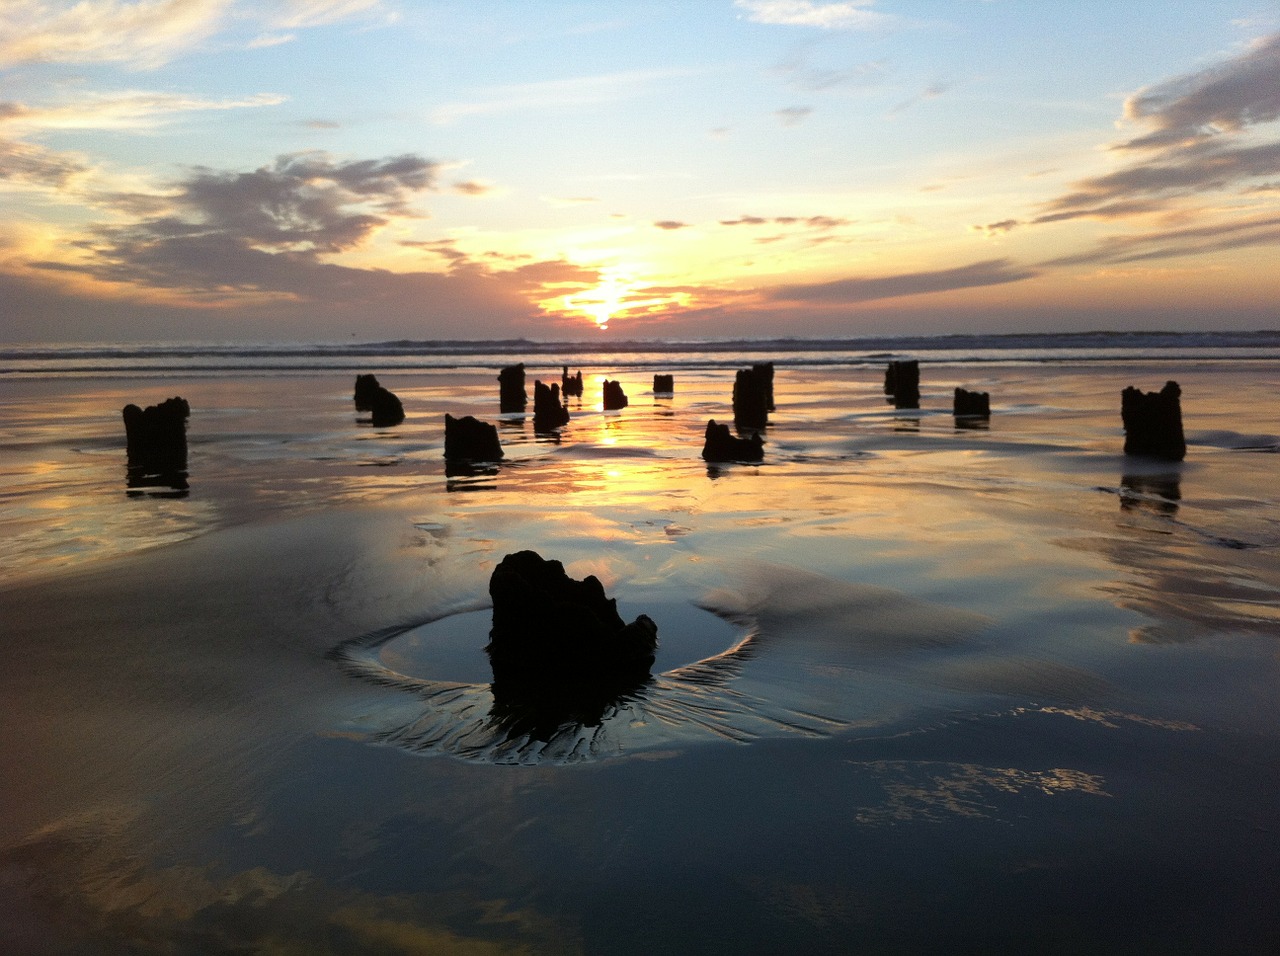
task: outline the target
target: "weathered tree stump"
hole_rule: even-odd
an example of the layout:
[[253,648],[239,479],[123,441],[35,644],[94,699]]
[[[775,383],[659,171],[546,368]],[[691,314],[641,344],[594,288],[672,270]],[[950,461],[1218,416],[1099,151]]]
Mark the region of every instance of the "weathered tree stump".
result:
[[498,378],[500,389],[500,409],[501,413],[518,412],[524,412],[528,401],[525,389],[525,367],[523,363],[503,368],[500,372]]
[[628,406],[628,399],[620,383],[616,381],[605,380],[603,384],[603,409],[608,410],[619,410]]
[[579,370],[573,377],[569,373],[566,365],[562,369],[561,392],[566,398],[570,396],[579,397],[583,396],[583,385],[582,372]]
[[967,417],[990,418],[990,408],[989,393],[983,392],[970,391],[957,387],[954,392],[953,413],[956,417]]
[[758,366],[747,369],[739,370],[736,374],[733,392],[733,402],[734,422],[738,427],[762,429],[768,425],[768,413],[771,406],[772,382],[772,366]]
[[562,402],[559,385],[552,383],[549,387],[540,381],[534,381],[534,431],[546,432],[562,426],[570,420],[570,413]]
[[1126,387],[1122,393],[1122,420],[1125,432],[1124,454],[1141,455],[1172,461],[1180,461],[1185,458],[1186,446],[1181,417],[1180,399],[1181,389],[1175,381],[1168,381],[1160,392],[1145,393],[1134,387]]
[[727,424],[719,424],[712,418],[707,422],[702,453],[702,458],[709,462],[759,462],[763,460],[763,440],[758,431],[747,438],[740,438],[732,435]]
[[500,443],[496,426],[469,416],[456,418],[446,413],[444,456],[446,460],[458,462],[465,461],[492,462],[502,460],[505,456]]
[[891,361],[886,369],[884,388],[885,394],[891,396],[895,407],[901,409],[912,409],[919,408],[920,397],[919,388],[919,365],[918,360]]

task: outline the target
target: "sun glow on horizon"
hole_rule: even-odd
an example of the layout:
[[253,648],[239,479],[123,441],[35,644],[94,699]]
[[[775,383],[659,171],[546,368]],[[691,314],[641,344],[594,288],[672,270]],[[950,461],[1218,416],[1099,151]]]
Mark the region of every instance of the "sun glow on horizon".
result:
[[559,296],[550,303],[544,303],[544,308],[569,316],[587,318],[601,331],[607,331],[612,321],[653,315],[667,310],[688,307],[692,299],[690,293],[683,291],[657,291],[651,282],[642,281],[634,273],[604,268],[599,282],[591,288]]

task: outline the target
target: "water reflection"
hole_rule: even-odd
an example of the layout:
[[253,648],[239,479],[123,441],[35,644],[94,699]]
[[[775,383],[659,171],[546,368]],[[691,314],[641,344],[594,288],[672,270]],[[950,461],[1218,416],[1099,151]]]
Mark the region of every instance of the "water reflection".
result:
[[627,705],[644,700],[654,678],[647,676],[623,684],[586,687],[579,684],[553,683],[538,686],[495,679],[490,686],[493,702],[489,712],[490,726],[507,742],[530,741],[548,745],[562,734],[577,739],[584,729],[599,728]]
[[1120,491],[1120,507],[1124,512],[1146,511],[1159,516],[1171,517],[1177,514],[1181,497],[1181,475],[1176,473],[1126,474],[1121,478]]
[[1123,573],[1109,587],[1118,606],[1141,612],[1150,621],[1129,631],[1130,640],[1140,643],[1180,643],[1222,633],[1277,634],[1276,606],[1280,595],[1280,581],[1273,562],[1268,559],[1267,523],[1262,521],[1238,537],[1243,528],[1223,526],[1224,513],[1205,498],[1205,490],[1184,499],[1181,471],[1123,474],[1118,489],[1102,489],[1119,496],[1122,535],[1095,538],[1088,544],[1104,554]]

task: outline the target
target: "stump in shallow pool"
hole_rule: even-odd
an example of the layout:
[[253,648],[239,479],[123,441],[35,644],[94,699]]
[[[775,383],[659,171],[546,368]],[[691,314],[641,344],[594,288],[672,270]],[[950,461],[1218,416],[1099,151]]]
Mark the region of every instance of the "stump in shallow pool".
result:
[[562,401],[560,387],[556,382],[549,386],[539,381],[534,382],[534,432],[548,432],[569,423],[570,413]]
[[1171,461],[1180,461],[1185,458],[1186,448],[1181,416],[1180,399],[1181,389],[1175,381],[1168,381],[1160,392],[1145,393],[1134,387],[1126,387],[1122,393],[1122,420],[1125,432],[1124,454],[1141,455]]
[[990,406],[989,393],[972,391],[957,386],[954,391],[953,410],[953,416],[961,417],[990,418]]
[[657,626],[644,614],[628,625],[617,612],[616,599],[608,598],[600,581],[594,575],[579,581],[569,577],[558,560],[545,560],[536,552],[527,550],[506,555],[492,573],[489,584],[494,612],[487,651],[493,671],[495,695],[570,703],[577,698],[592,702],[628,691],[648,679],[657,645]]
[[603,384],[603,409],[608,410],[619,410],[627,407],[629,401],[619,381],[605,380]]
[[919,379],[919,365],[918,360],[891,361],[885,371],[884,391],[890,398],[897,409],[918,409],[920,404]]
[[740,370],[736,373],[732,396],[732,403],[735,424],[742,428],[764,429],[768,423],[768,413],[773,406],[773,366],[768,364]]
[[445,417],[445,433],[444,456],[449,461],[492,462],[502,460],[505,456],[500,443],[496,426],[467,415],[458,419],[447,413]]
[[127,456],[127,483],[130,488],[151,487],[167,487],[180,490],[187,488],[187,451],[186,424],[190,414],[189,402],[180,397],[174,397],[144,409],[134,404],[123,406],[122,416],[126,432]]
[[757,431],[747,438],[733,437],[727,424],[719,424],[712,418],[707,422],[702,453],[702,458],[709,462],[763,462],[763,440]]
[[561,393],[566,397],[572,396],[579,397],[583,396],[583,384],[582,373],[580,370],[573,375],[569,375],[568,366],[562,367]]
[[500,409],[501,413],[523,412],[527,405],[527,394],[525,390],[525,367],[522,363],[501,369],[498,377],[500,397]]

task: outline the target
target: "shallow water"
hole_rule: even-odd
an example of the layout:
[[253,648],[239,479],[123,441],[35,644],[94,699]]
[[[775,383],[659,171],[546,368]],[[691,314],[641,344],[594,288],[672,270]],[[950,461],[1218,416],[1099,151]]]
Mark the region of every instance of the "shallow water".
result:
[[[728,419],[732,375],[721,368],[680,368],[673,397],[650,395],[645,371],[587,368],[587,394],[558,438],[534,434],[531,419],[497,415],[493,373],[438,370],[383,375],[410,415],[394,430],[359,423],[346,376],[24,379],[3,396],[0,450],[6,726],[1,758],[0,952],[869,952],[1265,952],[1280,943],[1268,889],[1280,870],[1276,641],[1280,636],[1280,363],[1173,361],[926,367],[919,413],[886,406],[877,368],[780,368],[763,465],[709,466],[698,458],[706,419]],[[660,625],[653,680],[593,722],[536,733],[494,719],[485,655],[488,574],[505,553],[526,547],[600,578],[626,618],[648,612]],[[127,495],[120,405],[190,400],[188,495]],[[1123,457],[1117,397],[1126,384],[1154,390],[1170,377],[1182,384],[1188,460],[1175,466]],[[444,412],[498,421],[507,459],[488,474],[447,476],[442,459]],[[948,413],[954,385],[991,391],[993,415],[985,427],[965,427]],[[617,414],[600,411],[598,380],[620,376],[632,404]]]

